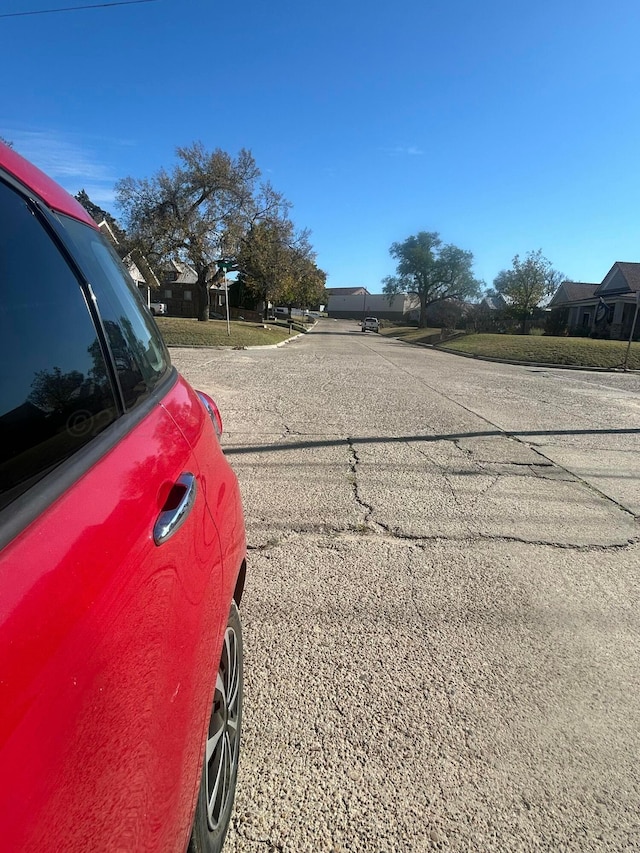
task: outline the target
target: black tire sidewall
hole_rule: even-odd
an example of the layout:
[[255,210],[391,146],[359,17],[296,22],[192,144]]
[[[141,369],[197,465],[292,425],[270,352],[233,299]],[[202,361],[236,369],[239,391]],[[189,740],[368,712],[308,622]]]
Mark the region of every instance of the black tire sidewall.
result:
[[[200,785],[191,837],[187,853],[221,853],[225,840],[233,809],[237,779],[237,763],[236,772],[230,782],[230,793],[218,828],[214,833],[209,830],[207,818],[206,788],[205,775],[206,769],[203,765]],[[227,627],[232,627],[236,634],[238,646],[239,670],[239,689],[238,726],[237,736],[239,741],[241,733],[242,721],[243,693],[243,642],[240,617],[236,603],[232,602]]]

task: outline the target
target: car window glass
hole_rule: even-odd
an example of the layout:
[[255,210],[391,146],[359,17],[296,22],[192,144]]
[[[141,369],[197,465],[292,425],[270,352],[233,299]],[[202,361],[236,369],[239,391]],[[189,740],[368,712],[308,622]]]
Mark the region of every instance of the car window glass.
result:
[[21,195],[0,181],[0,508],[5,506],[113,422],[117,416],[116,403],[103,355],[81,286],[50,236]]
[[170,363],[167,350],[154,322],[143,307],[143,303],[138,289],[130,278],[121,261],[100,233],[89,226],[66,217],[59,218],[71,240],[79,263],[96,296],[99,310],[108,336],[124,397],[126,407],[130,409],[145,398],[166,373]]

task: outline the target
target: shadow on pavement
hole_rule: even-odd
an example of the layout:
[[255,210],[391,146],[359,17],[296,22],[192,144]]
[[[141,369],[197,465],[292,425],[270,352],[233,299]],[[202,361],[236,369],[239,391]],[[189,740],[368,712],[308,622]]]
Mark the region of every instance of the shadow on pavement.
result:
[[347,442],[353,446],[382,443],[434,442],[443,441],[455,441],[468,438],[509,437],[515,438],[553,436],[602,435],[640,435],[640,428],[621,428],[619,429],[577,429],[513,431],[492,430],[473,432],[429,435],[395,436],[371,436],[321,439],[272,444],[266,444],[242,446],[228,446],[224,448],[225,455],[235,455],[271,451],[287,451],[298,449],[342,446]]

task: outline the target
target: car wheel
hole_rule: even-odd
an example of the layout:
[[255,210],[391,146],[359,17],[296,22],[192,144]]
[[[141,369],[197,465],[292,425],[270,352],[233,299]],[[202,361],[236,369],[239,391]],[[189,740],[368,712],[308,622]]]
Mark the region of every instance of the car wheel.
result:
[[227,624],[217,678],[213,706],[208,729],[202,777],[188,853],[221,853],[229,824],[234,800],[238,768],[243,691],[243,648],[240,618],[237,606],[233,601]]

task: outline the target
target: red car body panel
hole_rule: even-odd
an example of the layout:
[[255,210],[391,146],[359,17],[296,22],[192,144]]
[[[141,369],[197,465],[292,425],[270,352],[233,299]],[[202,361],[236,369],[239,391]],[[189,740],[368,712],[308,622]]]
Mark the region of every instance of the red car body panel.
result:
[[238,577],[238,569],[246,556],[246,541],[244,516],[237,478],[221,453],[211,453],[209,447],[218,447],[218,441],[213,424],[193,390],[186,382],[182,381],[172,398],[165,398],[163,404],[174,418],[186,439],[197,454],[202,473],[201,479],[207,504],[219,533],[223,568],[223,600],[231,602]]
[[[223,454],[210,417],[192,388],[179,377],[155,406],[94,465],[0,552],[0,848],[13,852],[37,850],[66,851],[184,851],[188,841],[200,779],[201,764],[218,663],[231,600],[246,551],[243,515],[237,481]],[[80,215],[70,197],[4,145],[0,148],[0,163],[56,209],[94,225],[88,214]],[[186,471],[196,476],[196,500],[182,527],[162,545],[154,544],[153,527],[179,477]]]

